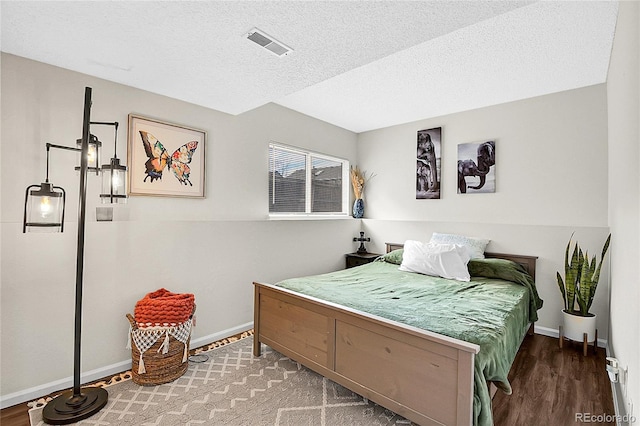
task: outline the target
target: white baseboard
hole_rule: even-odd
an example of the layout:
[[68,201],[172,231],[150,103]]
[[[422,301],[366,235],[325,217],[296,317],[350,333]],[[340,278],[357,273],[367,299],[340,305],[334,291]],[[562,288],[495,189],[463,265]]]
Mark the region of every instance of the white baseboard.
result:
[[253,328],[253,321],[247,323],[205,336],[196,339],[192,339],[190,343],[190,349],[200,347],[216,341],[242,332]]
[[[553,329],[545,327],[537,326],[537,324],[534,328],[534,332],[538,334],[546,336],[555,338],[559,338],[559,330],[557,329]],[[605,339],[600,339],[599,337],[598,342],[598,347],[605,348],[607,348],[607,340]]]
[[[2,409],[25,402],[32,401],[60,390],[65,389],[70,389],[73,385],[73,375],[65,378],[33,387],[20,391],[5,395],[0,395],[0,409]],[[103,367],[86,372],[81,373],[81,383],[86,383],[117,374],[131,369],[131,359],[119,362]],[[206,345],[220,339],[234,335],[252,328],[254,322],[249,322],[244,324],[225,330],[195,339],[191,340],[190,345],[190,349]]]
[[[65,378],[9,394],[0,396],[0,410],[24,402],[32,401],[60,390],[73,387],[73,375]],[[101,379],[101,378],[117,374],[131,369],[131,358],[111,365],[96,369],[87,372],[81,373],[81,383],[85,383]]]

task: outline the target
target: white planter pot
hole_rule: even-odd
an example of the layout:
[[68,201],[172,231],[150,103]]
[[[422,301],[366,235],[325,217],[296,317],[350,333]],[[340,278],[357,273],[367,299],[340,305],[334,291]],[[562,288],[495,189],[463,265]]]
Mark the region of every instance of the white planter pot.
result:
[[582,316],[570,314],[563,310],[562,312],[563,316],[563,333],[566,338],[576,341],[583,342],[583,333],[587,333],[587,342],[594,342],[596,338],[596,320],[597,316],[594,314],[589,314],[592,316]]

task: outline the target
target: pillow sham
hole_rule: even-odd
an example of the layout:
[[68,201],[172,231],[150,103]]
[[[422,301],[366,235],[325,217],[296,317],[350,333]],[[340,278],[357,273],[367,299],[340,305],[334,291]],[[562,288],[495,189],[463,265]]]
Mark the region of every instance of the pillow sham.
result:
[[400,265],[402,262],[404,249],[397,249],[385,254],[380,258],[385,262]]
[[510,260],[493,258],[491,259],[473,259],[469,261],[468,268],[472,276],[491,278],[496,278],[520,284],[528,289],[530,294],[529,311],[529,321],[534,322],[538,320],[537,310],[543,306],[543,301],[539,296],[534,280],[525,270],[522,266]]
[[489,239],[485,239],[452,234],[446,234],[433,232],[430,242],[440,244],[452,244],[461,245],[467,248],[472,259],[484,259],[484,252],[486,247],[490,241]]
[[461,281],[470,281],[470,275],[466,265],[470,259],[469,255],[466,249],[460,245],[450,244],[444,244],[424,243],[417,241],[407,240],[404,245],[404,251],[399,270],[418,273]]
[[510,260],[497,258],[486,258],[482,259],[471,259],[467,265],[471,276],[475,276],[479,277],[509,279],[504,277],[505,273],[509,273],[512,271],[517,271],[526,274],[524,267]]

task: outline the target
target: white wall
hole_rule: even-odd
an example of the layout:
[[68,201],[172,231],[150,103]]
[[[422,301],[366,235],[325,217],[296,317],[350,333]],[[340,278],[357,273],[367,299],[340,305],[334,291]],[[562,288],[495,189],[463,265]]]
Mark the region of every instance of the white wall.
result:
[[[607,141],[606,88],[604,84],[415,122],[359,134],[358,166],[376,174],[366,190],[366,217],[380,219],[446,221],[485,223],[584,226],[607,226]],[[496,140],[496,192],[491,194],[457,194],[457,144],[483,141]],[[438,200],[415,200],[415,185],[416,131],[442,126],[442,198]]]
[[637,419],[640,413],[640,335],[640,316],[638,306],[640,295],[640,176],[638,169],[640,158],[640,67],[639,63],[640,49],[640,8],[637,2],[621,2],[607,81],[609,130],[609,221],[613,236],[611,250],[611,326],[609,343],[611,354],[620,360],[622,367],[628,368],[628,382],[620,385],[617,394],[623,400],[619,412],[629,412],[628,402],[636,403],[634,413]]
[[[45,142],[72,145],[81,134],[84,86],[93,87],[92,120],[121,122],[118,141],[120,157],[126,158],[127,115],[132,112],[204,129],[209,133],[206,150],[206,199],[131,197],[127,205],[116,207],[114,222],[95,222],[95,208],[98,204],[99,178],[89,176],[86,239],[82,371],[102,369],[131,359],[126,347],[128,325],[124,314],[133,311],[134,303],[148,292],[164,287],[176,292],[192,292],[196,297],[198,321],[191,340],[199,340],[252,323],[252,280],[270,282],[288,277],[344,268],[344,253],[353,251],[352,237],[360,230],[360,220],[269,221],[268,216],[267,147],[270,140],[312,149],[355,161],[356,134],[272,104],[235,117],[223,113],[14,56],[2,54],[1,236],[1,385],[2,404],[15,402],[38,386],[70,377],[73,372],[73,329],[78,183],[75,153],[52,149],[50,180],[68,191],[65,233],[59,234],[22,234],[24,191],[28,185],[40,183],[45,177]],[[92,130],[104,142],[113,140],[112,129],[93,126]],[[111,143],[106,143],[104,158],[111,156]]]
[[[607,202],[607,134],[606,85],[599,85],[420,121],[360,134],[358,140],[358,166],[376,175],[366,187],[364,230],[370,235],[377,250],[384,250],[384,242],[402,242],[407,239],[428,240],[433,231],[459,233],[492,239],[487,251],[515,253],[538,256],[537,271],[537,286],[544,303],[537,326],[543,332],[555,334],[561,321],[562,300],[557,286],[556,271],[563,271],[564,251],[571,234],[591,253],[599,253],[608,233]],[[489,194],[457,194],[457,144],[496,140],[496,192]],[[415,200],[415,159],[417,130],[442,126],[442,190],[440,200]],[[605,265],[592,311],[598,315],[597,325],[600,339],[606,339],[608,326],[608,273]]]

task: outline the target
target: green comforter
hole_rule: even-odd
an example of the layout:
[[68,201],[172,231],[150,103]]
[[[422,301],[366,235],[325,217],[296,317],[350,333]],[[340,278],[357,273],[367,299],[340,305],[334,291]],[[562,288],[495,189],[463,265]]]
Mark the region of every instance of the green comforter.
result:
[[543,305],[531,277],[513,262],[497,259],[471,260],[468,266],[472,277],[471,282],[461,282],[414,273],[399,271],[392,256],[387,256],[387,261],[378,261],[358,267],[321,275],[284,280],[276,284],[288,289],[392,320],[480,345],[480,352],[475,356],[474,390],[474,425],[492,425],[491,401],[486,381],[495,381],[504,392],[511,393],[511,388],[507,376],[529,323],[537,319],[537,310]]

